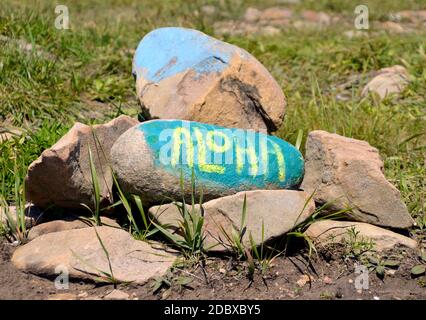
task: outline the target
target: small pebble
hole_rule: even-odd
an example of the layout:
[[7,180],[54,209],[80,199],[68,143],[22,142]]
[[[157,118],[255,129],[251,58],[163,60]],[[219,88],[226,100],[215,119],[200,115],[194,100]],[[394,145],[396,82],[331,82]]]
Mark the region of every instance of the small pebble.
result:
[[330,277],[326,276],[323,278],[323,282],[326,284],[332,284],[333,282],[333,281]]
[[110,293],[105,296],[104,297],[105,300],[126,300],[129,298],[129,294],[127,294],[127,293],[117,289],[112,290]]

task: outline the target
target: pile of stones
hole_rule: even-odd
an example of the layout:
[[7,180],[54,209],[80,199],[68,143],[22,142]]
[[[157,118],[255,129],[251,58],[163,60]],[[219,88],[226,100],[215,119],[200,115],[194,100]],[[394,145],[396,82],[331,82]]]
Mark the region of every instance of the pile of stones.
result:
[[[248,7],[245,11],[242,16],[236,19],[220,20],[213,23],[214,32],[219,35],[242,36],[276,36],[291,29],[312,30],[320,30],[331,27],[347,30],[342,33],[349,38],[360,37],[366,37],[384,32],[400,34],[416,32],[423,29],[426,24],[426,10],[406,10],[392,13],[387,16],[382,17],[378,22],[374,20],[370,21],[372,31],[366,32],[359,30],[355,30],[353,26],[355,15],[333,14],[327,13],[323,11],[305,10],[298,10],[289,6],[273,6],[262,10],[255,7]],[[214,7],[206,10],[202,10],[203,14],[212,20],[218,18],[218,13]]]
[[214,30],[216,34],[237,36],[240,35],[249,36],[253,34],[263,36],[274,36],[279,35],[282,31],[290,28],[303,29],[320,29],[325,28],[333,24],[340,24],[344,22],[342,17],[334,15],[330,15],[322,11],[319,12],[311,10],[303,10],[299,12],[295,10],[285,7],[270,7],[263,10],[253,7],[248,7],[241,18],[236,20],[230,20],[218,21],[214,23]]
[[[52,276],[60,265],[66,267],[71,277],[77,279],[90,279],[109,268],[99,237],[108,251],[116,280],[141,283],[165,273],[179,257],[178,253],[160,242],[136,240],[113,219],[110,210],[103,211],[110,216],[101,217],[102,226],[92,228],[86,220],[76,217],[84,205],[93,209],[95,202],[91,167],[95,167],[98,176],[100,204],[104,209],[117,201],[115,179],[124,193],[139,196],[153,220],[174,230],[181,219],[179,210],[172,202],[203,195],[205,246],[218,253],[229,249],[222,233],[241,226],[242,208],[246,204],[246,235],[250,234],[257,245],[282,236],[313,215],[319,205],[327,203],[330,211],[351,209],[345,213],[346,221],[322,220],[310,225],[305,233],[319,244],[326,244],[331,238],[343,240],[349,228],[356,228],[360,234],[373,240],[378,251],[399,245],[416,249],[416,241],[388,229],[399,230],[410,228],[413,223],[399,192],[384,176],[383,163],[377,149],[365,142],[322,131],[311,131],[307,137],[305,161],[296,147],[270,134],[282,125],[285,113],[286,99],[278,84],[262,64],[246,51],[208,36],[198,31],[180,28],[161,28],[148,33],[139,44],[133,60],[133,74],[136,79],[136,88],[144,117],[152,120],[142,122],[123,115],[105,124],[90,126],[77,123],[58,141],[29,166],[26,184],[27,199],[31,202],[27,211],[40,213],[27,218],[31,226],[27,243],[17,248],[12,257],[13,263],[21,270],[40,275]],[[53,205],[69,213],[65,218],[46,221],[42,212]],[[90,162],[89,149],[94,156]],[[196,189],[191,188],[195,178]]]

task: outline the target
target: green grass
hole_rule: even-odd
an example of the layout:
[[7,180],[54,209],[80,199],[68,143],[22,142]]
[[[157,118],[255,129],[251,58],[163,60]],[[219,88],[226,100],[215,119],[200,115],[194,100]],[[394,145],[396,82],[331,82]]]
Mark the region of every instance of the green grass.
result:
[[99,180],[96,169],[91,149],[89,144],[88,148],[89,162],[90,166],[91,178],[93,189],[94,201],[93,206],[93,210],[88,206],[85,204],[81,204],[84,206],[92,213],[92,217],[97,226],[101,226],[100,210],[101,212],[100,204],[101,200],[100,193],[100,189]]
[[[22,51],[16,46],[0,42],[0,126],[16,126],[26,129],[23,135],[0,145],[0,178],[3,183],[1,192],[9,203],[15,202],[14,187],[16,174],[22,180],[24,170],[14,171],[15,159],[23,167],[27,166],[69,129],[76,120],[91,124],[105,121],[122,113],[136,115],[139,110],[131,70],[133,51],[144,34],[157,27],[175,25],[196,28],[214,36],[213,22],[242,15],[246,7],[256,5],[256,1],[227,0],[223,1],[174,1],[138,2],[130,0],[76,1],[69,4],[71,29],[61,31],[54,28],[54,1],[40,1],[35,5],[33,1],[3,0],[0,11],[0,35],[25,41],[37,45],[55,59]],[[289,29],[274,37],[221,37],[225,40],[246,49],[259,59],[275,77],[285,93],[288,101],[285,123],[276,134],[294,144],[298,142],[299,131],[303,132],[301,143],[302,153],[308,131],[321,129],[368,141],[372,145],[378,148],[385,162],[385,174],[398,188],[412,215],[419,224],[413,231],[424,235],[426,227],[425,144],[426,51],[425,33],[391,34],[379,33],[366,37],[349,39],[343,35],[346,27],[338,25],[324,30],[297,30]],[[347,80],[350,75],[360,74],[396,64],[405,65],[412,76],[412,81],[400,98],[390,98],[380,103],[371,97],[363,99],[358,98],[362,85],[354,91],[352,100],[342,102],[336,99],[337,86]],[[384,19],[391,11],[426,8],[426,2],[419,0],[399,1],[395,0],[377,1],[363,1],[370,7],[370,20]],[[353,17],[353,1],[323,0],[308,0],[294,6],[295,10],[308,9],[323,10],[329,13]],[[204,16],[199,9],[203,4],[217,4],[220,8],[214,17]],[[272,0],[257,6],[266,7],[272,5]]]
[[[12,213],[4,196],[0,193],[0,217],[5,218],[0,221],[0,234],[4,236],[9,242],[17,242],[21,244],[27,241],[28,232],[26,218],[26,206],[25,189],[21,179],[24,174],[19,174],[21,170],[15,161],[14,170],[17,174],[15,175],[14,184],[15,213]],[[5,189],[3,181],[1,190]]]
[[226,226],[219,225],[217,226],[221,232],[220,242],[220,246],[224,247],[235,259],[247,262],[248,276],[252,281],[255,270],[259,270],[263,274],[268,270],[273,260],[282,253],[276,248],[265,244],[265,228],[263,220],[262,222],[260,232],[261,236],[260,243],[256,243],[250,229],[247,233],[247,198],[245,193],[241,210],[240,227],[237,229],[232,225],[230,232]]
[[184,192],[185,188],[185,183],[182,170],[180,177],[180,186],[182,194],[182,202],[178,202],[174,199],[170,199],[176,207],[180,215],[176,232],[169,231],[167,225],[162,225],[156,222],[152,222],[155,227],[164,237],[168,239],[172,246],[181,252],[187,261],[198,262],[202,260],[208,248],[205,248],[204,241],[206,236],[203,229],[204,221],[204,214],[202,189],[198,190],[201,194],[197,203],[195,198],[197,191],[196,180],[194,171],[193,169],[191,177],[191,203],[187,204],[185,200],[185,196]]

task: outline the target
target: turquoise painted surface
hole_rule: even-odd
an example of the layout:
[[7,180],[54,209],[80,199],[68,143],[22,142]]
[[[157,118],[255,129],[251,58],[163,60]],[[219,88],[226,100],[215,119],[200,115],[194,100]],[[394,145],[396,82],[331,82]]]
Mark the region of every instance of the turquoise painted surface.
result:
[[158,82],[164,79],[185,71],[189,69],[195,70],[197,74],[216,72],[220,72],[226,67],[233,55],[237,53],[244,57],[247,53],[235,46],[223,42],[208,36],[203,33],[196,30],[183,28],[170,27],[166,28],[159,28],[147,34],[140,42],[135,53],[133,61],[133,73],[138,78],[142,76],[146,79],[152,82]]
[[175,120],[153,120],[139,124],[138,129],[143,132],[146,142],[150,148],[154,157],[154,165],[166,171],[179,177],[182,170],[189,180],[193,169],[198,181],[218,187],[242,189],[247,188],[264,188],[268,187],[281,188],[290,188],[300,183],[304,172],[304,163],[303,158],[299,151],[290,144],[276,137],[247,130],[226,128],[218,126],[189,121]]

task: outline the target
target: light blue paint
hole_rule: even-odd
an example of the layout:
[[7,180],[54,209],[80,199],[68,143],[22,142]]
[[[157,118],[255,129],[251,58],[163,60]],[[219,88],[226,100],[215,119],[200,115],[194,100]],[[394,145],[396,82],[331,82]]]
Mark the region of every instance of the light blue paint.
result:
[[151,82],[158,82],[164,79],[185,71],[189,69],[195,70],[196,74],[202,74],[214,72],[221,72],[227,65],[234,54],[238,54],[242,56],[248,55],[248,53],[237,47],[218,40],[196,30],[190,29],[171,27],[157,29],[147,34],[140,42],[135,53],[133,61],[133,73],[138,78],[142,77]]
[[[295,187],[302,181],[304,170],[304,160],[299,151],[292,145],[276,137],[241,129],[233,129],[190,121],[172,120],[154,120],[139,124],[138,129],[142,131],[154,157],[154,165],[178,177],[182,170],[188,182],[193,169],[198,181],[207,186],[226,189],[231,188],[239,190],[255,189],[282,189]],[[174,166],[172,160],[173,146],[176,142],[173,138],[173,134],[177,128],[184,128],[190,133],[194,154],[192,167],[186,160],[187,144],[182,145],[179,155],[179,163]],[[251,143],[254,147],[259,168],[257,174],[253,175],[252,168],[249,164],[249,158],[245,157],[246,162],[242,170],[238,173],[236,145]],[[200,167],[199,150],[198,141],[195,134],[197,130],[202,133],[204,147],[210,158],[209,164],[214,164],[215,155],[219,161],[217,165],[225,170],[222,174],[207,172]],[[225,153],[212,151],[206,143],[208,131],[225,133],[232,144],[231,148]],[[285,179],[281,182],[278,158],[273,147],[275,143],[285,160]],[[260,145],[263,141],[267,147],[266,149],[268,154],[266,163],[262,162],[261,150]],[[224,142],[219,135],[215,141],[218,146],[223,146]],[[261,171],[266,168],[266,171]]]

